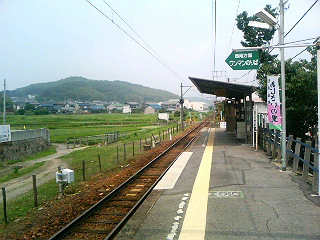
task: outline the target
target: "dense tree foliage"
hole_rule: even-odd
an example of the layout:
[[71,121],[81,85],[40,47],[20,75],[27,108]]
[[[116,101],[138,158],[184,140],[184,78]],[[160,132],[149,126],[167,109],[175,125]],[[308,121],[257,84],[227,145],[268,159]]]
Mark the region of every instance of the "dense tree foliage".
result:
[[[6,108],[8,108],[13,107],[13,103],[11,99],[10,98],[6,96],[6,101],[5,105],[6,103]],[[4,102],[3,99],[4,101],[3,97],[3,93],[1,93],[0,98],[0,111],[3,112],[3,104]]]
[[[304,60],[294,61],[291,59],[287,60],[285,64],[286,82],[286,99],[287,121],[287,133],[292,134],[296,137],[305,137],[305,133],[314,128],[314,127],[317,122],[317,89],[315,49],[310,48],[309,51],[312,55],[311,61]],[[276,29],[266,30],[249,27],[248,26],[249,21],[257,21],[258,20],[256,16],[248,17],[247,11],[237,15],[237,26],[244,34],[245,41],[241,41],[241,44],[246,47],[251,46],[256,46],[269,45],[272,38]],[[258,95],[266,101],[267,95],[267,88],[266,84],[268,75],[276,74],[280,75],[280,61],[276,59],[276,55],[271,55],[268,50],[260,50],[261,66],[257,73],[257,78],[259,81]],[[264,8],[275,17],[276,15],[275,9],[272,9],[269,4]]]

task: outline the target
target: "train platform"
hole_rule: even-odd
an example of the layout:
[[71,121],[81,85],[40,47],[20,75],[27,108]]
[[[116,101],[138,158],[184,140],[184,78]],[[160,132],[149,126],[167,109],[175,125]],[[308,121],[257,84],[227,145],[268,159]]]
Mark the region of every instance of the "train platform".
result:
[[230,133],[226,132],[222,129],[213,129],[205,128],[197,139],[177,160],[138,210],[115,239],[154,240],[184,240],[188,239],[192,240],[205,239],[242,240],[261,239],[265,240],[284,239],[320,239],[320,202],[318,196],[312,196],[311,192],[305,191],[297,182],[290,171],[282,172],[278,166],[271,162],[263,151],[255,151],[253,147],[241,143]]

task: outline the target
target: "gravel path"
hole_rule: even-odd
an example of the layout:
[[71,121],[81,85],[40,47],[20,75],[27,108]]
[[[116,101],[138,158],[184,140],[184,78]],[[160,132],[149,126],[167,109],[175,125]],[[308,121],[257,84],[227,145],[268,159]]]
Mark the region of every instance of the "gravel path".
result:
[[[17,164],[17,166],[27,167],[40,162],[46,162],[43,166],[26,175],[9,181],[1,184],[1,187],[5,187],[6,191],[6,195],[7,201],[22,194],[32,189],[33,188],[32,177],[35,173],[37,180],[37,186],[47,182],[50,180],[55,178],[55,174],[59,166],[66,169],[67,165],[60,160],[60,157],[68,154],[74,151],[81,150],[87,147],[83,147],[74,149],[67,149],[65,144],[52,144],[56,147],[57,153],[44,157],[30,161]],[[1,196],[0,202],[1,204],[3,200]]]

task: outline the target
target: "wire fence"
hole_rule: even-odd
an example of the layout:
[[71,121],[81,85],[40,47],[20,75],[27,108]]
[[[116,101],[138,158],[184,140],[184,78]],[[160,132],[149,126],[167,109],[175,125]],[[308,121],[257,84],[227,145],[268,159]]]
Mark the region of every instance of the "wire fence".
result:
[[[119,131],[107,133],[102,135],[79,138],[70,140],[69,138],[68,141],[69,149],[83,145],[91,145],[96,144],[98,149],[102,150],[102,154],[97,154],[89,158],[91,159],[84,160],[73,169],[76,180],[78,183],[89,180],[93,176],[102,171],[125,167],[135,155],[141,154],[142,152],[152,148],[159,144],[164,140],[171,140],[173,135],[182,130],[180,125],[170,126],[164,130],[159,130],[157,134],[151,134],[149,137],[141,138],[139,140],[123,142],[123,144],[117,141],[122,137],[127,135],[125,134],[120,134]],[[54,179],[59,168],[55,167],[56,168],[50,168],[38,175],[33,175],[22,177],[15,181],[11,181],[3,185],[2,190],[2,198],[0,201],[4,207],[0,211],[3,216],[3,222],[6,224],[14,220],[15,216],[8,217],[8,213],[13,212],[17,209],[12,206],[10,208],[11,199],[16,198],[16,197],[10,196],[10,191],[6,192],[8,188],[14,188],[23,185],[28,187],[24,187],[25,191],[21,192],[20,196],[28,196],[28,199],[24,201],[20,204],[27,204],[30,208],[37,207],[45,202],[47,198],[46,196],[41,196],[38,192],[45,192],[42,189],[44,183],[49,179],[42,176],[51,175],[50,180]],[[58,184],[49,187],[53,189],[53,197],[58,191]],[[34,194],[29,194],[31,190]]]

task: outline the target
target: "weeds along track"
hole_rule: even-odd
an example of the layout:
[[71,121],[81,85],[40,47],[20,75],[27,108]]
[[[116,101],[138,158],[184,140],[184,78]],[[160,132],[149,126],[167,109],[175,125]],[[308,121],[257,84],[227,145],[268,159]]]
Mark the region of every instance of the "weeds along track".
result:
[[161,154],[140,170],[89,209],[75,219],[49,239],[53,240],[60,239],[113,239],[120,230],[151,192],[154,187],[178,157],[190,144],[194,139],[200,130],[205,126],[209,124],[209,121],[204,121],[196,126],[184,136],[174,143]]

